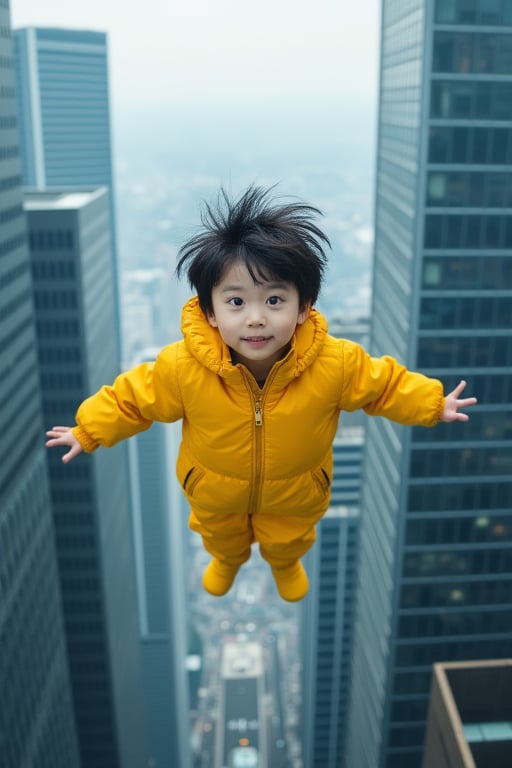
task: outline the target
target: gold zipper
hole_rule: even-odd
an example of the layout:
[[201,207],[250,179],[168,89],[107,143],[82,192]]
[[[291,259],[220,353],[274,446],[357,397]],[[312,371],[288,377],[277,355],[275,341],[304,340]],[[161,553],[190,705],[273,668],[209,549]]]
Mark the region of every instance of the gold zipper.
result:
[[260,494],[262,482],[261,472],[262,466],[263,420],[263,412],[264,402],[273,380],[281,364],[277,363],[273,367],[266,380],[263,389],[256,389],[257,385],[253,376],[242,368],[243,377],[248,391],[253,401],[255,425],[253,475],[248,510],[250,516],[256,511]]

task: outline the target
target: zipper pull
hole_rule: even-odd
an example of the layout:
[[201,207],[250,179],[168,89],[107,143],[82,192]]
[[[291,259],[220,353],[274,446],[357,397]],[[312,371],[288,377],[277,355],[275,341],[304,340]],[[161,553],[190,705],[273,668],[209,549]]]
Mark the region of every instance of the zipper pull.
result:
[[259,401],[258,400],[255,404],[255,422],[256,426],[262,426],[263,422],[263,418],[261,405]]

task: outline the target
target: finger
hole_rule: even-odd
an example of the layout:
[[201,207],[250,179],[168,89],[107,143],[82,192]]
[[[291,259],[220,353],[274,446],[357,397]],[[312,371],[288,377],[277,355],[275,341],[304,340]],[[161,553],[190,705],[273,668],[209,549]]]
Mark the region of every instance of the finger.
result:
[[473,405],[477,403],[477,399],[476,397],[472,397],[470,398],[466,398],[461,400],[457,400],[457,403],[458,407],[464,407]]
[[46,435],[50,437],[57,437],[65,435],[66,433],[70,431],[69,428],[53,427],[52,429],[47,431]]
[[461,380],[457,386],[455,388],[452,393],[452,395],[456,398],[458,398],[465,388],[467,384],[466,380]]
[[62,459],[63,463],[68,463],[77,455],[81,452],[81,449],[76,446],[73,446],[67,453],[62,456]]
[[469,416],[467,414],[461,413],[457,413],[456,416],[456,420],[465,422],[469,420]]

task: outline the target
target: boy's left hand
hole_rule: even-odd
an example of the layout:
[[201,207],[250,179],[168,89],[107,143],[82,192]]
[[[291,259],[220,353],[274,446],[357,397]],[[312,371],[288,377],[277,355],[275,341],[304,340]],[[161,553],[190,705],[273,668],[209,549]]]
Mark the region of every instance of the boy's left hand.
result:
[[466,381],[461,381],[455,389],[446,396],[443,411],[441,415],[441,421],[446,422],[451,422],[456,420],[461,421],[468,421],[469,417],[467,414],[459,412],[458,408],[463,408],[477,404],[477,398],[473,397],[463,399],[459,399],[460,394],[462,393],[466,386]]

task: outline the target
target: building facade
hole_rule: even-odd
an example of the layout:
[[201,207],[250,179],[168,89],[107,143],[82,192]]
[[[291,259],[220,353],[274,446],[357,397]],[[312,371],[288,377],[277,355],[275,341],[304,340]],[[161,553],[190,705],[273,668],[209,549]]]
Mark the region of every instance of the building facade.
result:
[[365,447],[357,624],[346,765],[352,768],[417,768],[421,767],[432,662],[499,658],[510,653],[512,554],[512,340],[510,329],[512,289],[512,4],[503,0],[383,0],[371,353],[392,355],[410,367],[442,379],[448,392],[463,378],[479,399],[468,424],[439,425],[434,429],[408,429],[377,418],[368,424]]
[[[112,147],[109,92],[108,39],[104,32],[59,28],[29,27],[13,30],[15,71],[18,96],[18,114],[20,129],[23,184],[26,188],[42,190],[48,188],[105,186],[108,191],[110,214],[110,235],[116,295],[118,291],[117,241],[115,195],[112,165]],[[120,343],[120,319],[119,304],[116,300],[118,345]]]
[[340,768],[343,754],[347,722],[351,659],[353,648],[354,613],[357,570],[357,542],[359,522],[359,508],[332,505],[317,527],[317,542],[307,556],[308,570],[311,584],[310,593],[301,606],[302,685],[302,729],[303,765],[307,768]]
[[[159,424],[129,440],[131,494],[133,503],[135,551],[139,600],[139,633],[149,755],[156,766],[179,766],[185,768],[191,766],[190,745],[189,700],[186,664],[187,658],[187,618],[186,603],[187,581],[185,576],[186,526],[187,518],[185,503],[173,473],[181,432],[181,424]],[[155,359],[158,349],[146,349],[133,363],[134,365]]]
[[112,161],[109,100],[107,36],[102,32],[52,28],[30,27],[14,30],[15,54],[22,149],[23,182],[25,187],[41,189],[48,187],[81,186],[105,186],[112,191]]
[[[146,764],[146,756],[138,637],[136,592],[127,448],[123,443],[115,448],[77,457],[70,465],[63,465],[58,450],[49,451],[48,458],[74,709],[80,747],[81,767],[138,768]],[[25,193],[33,279],[44,418],[45,425],[73,424],[77,404],[103,384],[111,382],[119,371],[119,350],[116,339],[114,281],[111,256],[108,194],[105,188]]]
[[52,515],[51,497],[44,445],[44,429],[38,367],[36,331],[25,215],[23,209],[22,184],[9,1],[3,0],[0,4],[0,57],[2,73],[0,89],[0,412],[2,423],[0,462],[0,750],[2,767],[25,768],[51,765],[57,768],[79,768],[79,756],[72,707]]
[[487,766],[494,768],[508,768],[512,763],[512,701],[510,695],[512,684],[512,659],[503,659],[498,661],[434,663],[423,763],[422,768],[475,768]]

